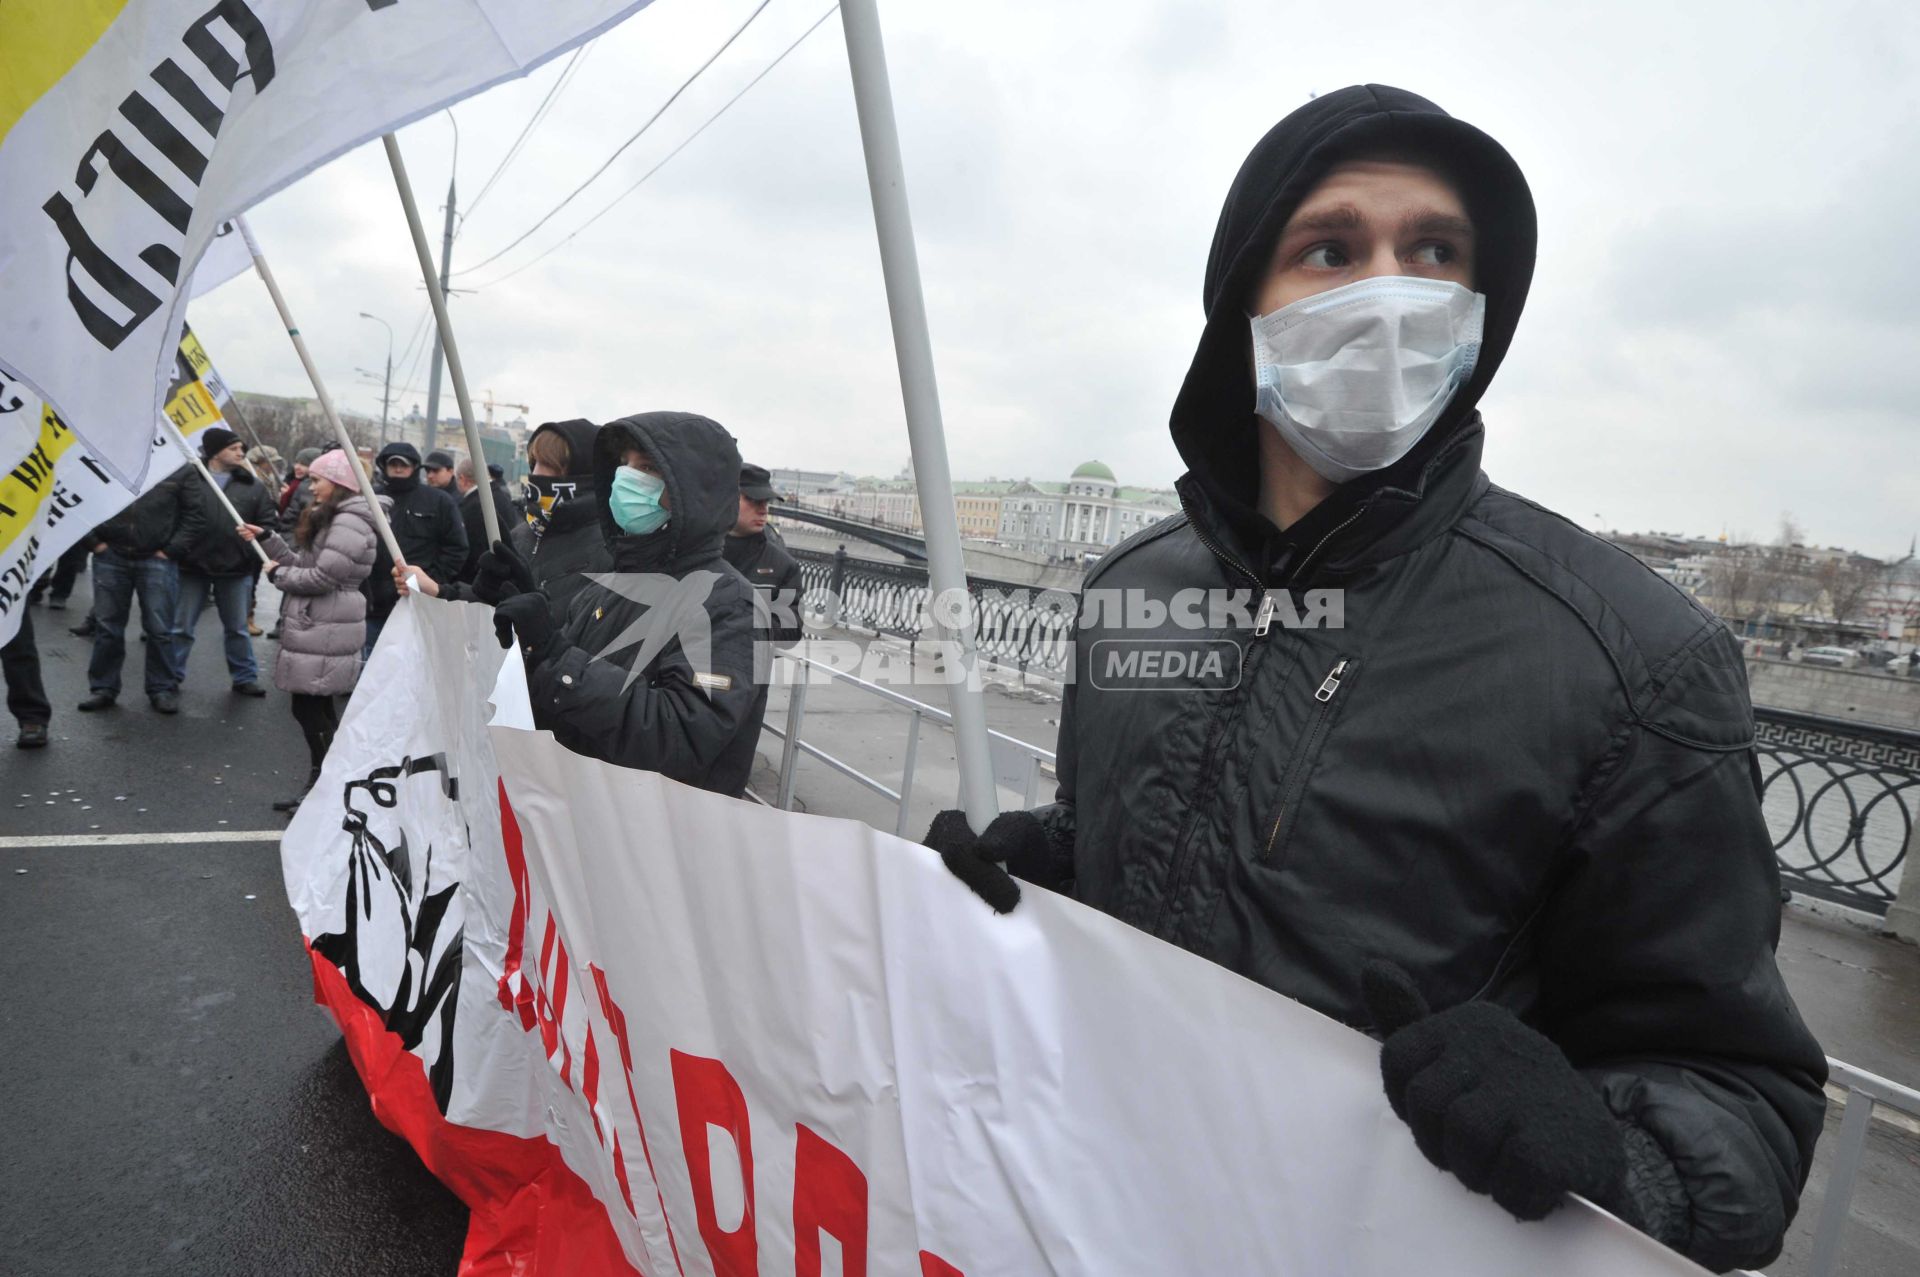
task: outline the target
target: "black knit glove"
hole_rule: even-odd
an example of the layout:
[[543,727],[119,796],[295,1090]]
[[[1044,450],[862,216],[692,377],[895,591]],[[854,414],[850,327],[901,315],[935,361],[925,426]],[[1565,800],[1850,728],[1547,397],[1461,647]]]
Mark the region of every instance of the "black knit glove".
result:
[[470,589],[471,596],[481,602],[496,606],[508,598],[537,591],[538,587],[530,567],[505,541],[496,540],[490,550],[482,553],[476,563],[476,576]]
[[551,658],[561,646],[560,634],[553,621],[547,598],[537,591],[513,595],[498,605],[494,612],[494,624],[498,641],[503,648],[510,648],[517,637],[528,665],[537,665]]
[[1454,1174],[1469,1190],[1490,1195],[1505,1209],[1523,1221],[1544,1218],[1572,1191],[1616,1210],[1623,1202],[1628,1169],[1626,1128],[1553,1042],[1495,1004],[1474,1001],[1433,1014],[1408,973],[1391,963],[1373,961],[1361,970],[1362,997],[1384,1039],[1380,1066],[1392,1110],[1410,1126],[1419,1149],[1435,1165]]
[[981,835],[975,835],[963,811],[949,810],[938,813],[922,842],[939,853],[947,868],[998,913],[1010,913],[1021,897],[1016,876],[1040,880],[1052,855],[1046,830],[1038,818],[1028,811],[1010,811],[998,815]]

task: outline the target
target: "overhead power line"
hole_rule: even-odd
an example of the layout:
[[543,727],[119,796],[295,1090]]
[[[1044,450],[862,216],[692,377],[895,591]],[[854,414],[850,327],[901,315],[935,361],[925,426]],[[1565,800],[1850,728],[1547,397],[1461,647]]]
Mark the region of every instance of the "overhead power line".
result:
[[491,280],[471,285],[477,292],[505,281],[537,264],[572,241],[648,181],[778,66],[839,9],[836,2],[713,114],[636,181],[569,234],[528,261]]
[[731,47],[766,8],[771,0],[761,0],[748,17],[718,49],[676,89],[645,123],[617,147],[593,173],[523,233],[494,254],[453,274],[462,276],[496,261],[535,233],[590,186],[635,142],[646,133],[700,76]]
[[507,168],[517,157],[529,136],[546,117],[571,80],[584,56],[593,46],[591,42],[576,49],[559,75],[535,109],[524,127],[505,153],[496,168],[467,206],[466,215],[470,217]]

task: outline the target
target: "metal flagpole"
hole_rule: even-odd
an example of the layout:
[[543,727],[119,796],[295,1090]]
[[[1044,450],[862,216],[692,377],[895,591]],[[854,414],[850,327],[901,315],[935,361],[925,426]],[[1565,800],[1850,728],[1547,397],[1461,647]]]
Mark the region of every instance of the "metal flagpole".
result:
[[360,476],[362,495],[366,496],[378,532],[396,566],[406,563],[386,515],[375,493],[371,475],[359,459],[354,442],[338,415],[318,370],[292,317],[271,270],[244,220],[236,218],[251,254],[255,269],[268,291],[280,319],[290,338],[314,389],[322,410],[349,462]]
[[950,704],[960,776],[960,803],[976,833],[983,830],[998,811],[983,693],[977,677],[977,657],[939,400],[876,0],[841,0],[841,12],[876,225],[924,530],[934,617],[959,613],[963,623],[947,626],[960,648],[960,679],[952,683]]
[[[233,505],[196,450],[189,443],[172,421],[163,418],[163,427],[190,464],[199,471],[203,479],[235,522],[236,527],[244,527],[246,522]],[[263,563],[269,562],[268,558],[258,540],[248,542]]]
[[[461,361],[451,328],[445,298],[396,138],[392,133],[382,138],[410,229],[435,316],[440,344],[444,350],[448,370],[460,411],[473,467],[477,476],[486,476],[486,460],[483,445],[474,416]],[[478,502],[490,546],[503,538],[494,504],[484,496],[486,485],[482,483],[483,497]]]

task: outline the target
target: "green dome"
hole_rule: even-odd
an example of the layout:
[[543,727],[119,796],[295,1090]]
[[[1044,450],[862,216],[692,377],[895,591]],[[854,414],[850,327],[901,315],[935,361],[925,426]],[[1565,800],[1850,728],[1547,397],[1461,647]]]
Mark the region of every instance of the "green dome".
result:
[[1088,478],[1102,480],[1109,483],[1115,483],[1116,479],[1111,469],[1103,463],[1096,461],[1089,461],[1076,468],[1072,473],[1071,478],[1076,479]]

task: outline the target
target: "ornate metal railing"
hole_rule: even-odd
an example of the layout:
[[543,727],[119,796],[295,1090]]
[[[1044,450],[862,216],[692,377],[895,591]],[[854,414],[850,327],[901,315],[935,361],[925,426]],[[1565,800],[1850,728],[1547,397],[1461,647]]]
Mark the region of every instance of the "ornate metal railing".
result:
[[[1756,707],[1763,806],[1784,885],[1794,891],[1884,916],[1895,898],[1920,811],[1920,733],[1809,714]],[[813,618],[913,640],[921,637],[929,591],[925,567],[793,549],[815,607]],[[977,608],[976,646],[985,657],[1003,665],[1057,679],[1070,670],[1076,595],[987,579],[968,580]]]
[[[835,622],[912,640],[922,638],[929,593],[928,577],[924,565],[886,563],[851,556],[789,548],[800,565],[813,616],[823,617],[830,611]],[[975,640],[978,651],[990,661],[1057,679],[1065,675],[1072,661],[1072,635],[1077,596],[1068,592],[1025,586],[989,578],[968,577],[977,617]]]
[[1789,889],[1884,916],[1895,897],[1920,812],[1920,733],[1796,712],[1756,707],[1763,804],[1783,882]]

